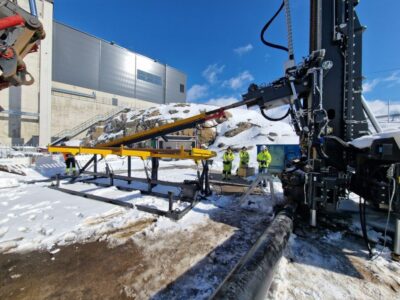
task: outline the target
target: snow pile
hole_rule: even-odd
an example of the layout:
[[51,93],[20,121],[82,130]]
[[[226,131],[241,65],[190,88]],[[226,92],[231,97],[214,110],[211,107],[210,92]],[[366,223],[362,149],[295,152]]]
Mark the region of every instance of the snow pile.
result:
[[[225,149],[229,146],[233,148],[236,155],[233,167],[236,168],[239,163],[238,151],[245,145],[249,150],[250,156],[250,166],[257,167],[256,156],[256,144],[298,144],[298,138],[294,132],[293,128],[286,121],[276,122],[272,122],[267,120],[257,111],[244,108],[236,108],[227,111],[228,119],[219,124],[214,120],[207,121],[205,127],[211,127],[215,126],[216,136],[212,143],[207,147],[211,150],[217,152],[218,157],[214,159],[212,169],[217,170],[223,169],[221,159]],[[218,107],[210,105],[189,103],[191,104],[174,104],[162,105],[144,110],[132,110],[124,115],[120,114],[106,124],[105,128],[109,130],[114,127],[116,131],[104,133],[98,137],[98,141],[103,141],[122,136],[124,133],[123,125],[134,121],[142,120],[142,123],[154,121],[154,126],[157,126],[157,122],[172,123],[178,119],[187,118],[208,111],[216,110]]]
[[181,119],[190,117],[201,113],[207,111],[218,109],[220,107],[211,105],[188,103],[189,104],[174,103],[169,104],[165,104],[139,111],[133,110],[127,113],[127,120],[129,121],[133,120],[138,117],[145,115],[150,115],[150,117],[146,117],[147,120],[155,120],[159,119],[162,115],[162,119],[170,122],[174,122],[177,118]]
[[[211,151],[216,151],[218,156],[215,160],[213,167],[215,169],[222,169],[222,156],[226,148],[229,146],[238,151],[241,147],[246,146],[248,149],[250,156],[250,161],[249,166],[254,167],[258,165],[256,160],[257,152],[256,145],[261,144],[298,144],[298,138],[290,125],[285,122],[271,122],[265,119],[259,112],[251,110],[237,108],[229,111],[233,116],[217,127],[218,134],[216,140],[209,148]],[[245,122],[256,125],[232,137],[226,137],[225,133],[237,127],[239,123],[247,123]],[[237,168],[239,164],[239,158],[236,152],[233,164],[233,169]]]
[[0,189],[16,187],[20,186],[19,185],[19,183],[17,179],[15,178],[0,178]]
[[82,142],[82,140],[76,139],[72,139],[74,140],[69,140],[65,142],[65,145],[68,146],[80,146]]

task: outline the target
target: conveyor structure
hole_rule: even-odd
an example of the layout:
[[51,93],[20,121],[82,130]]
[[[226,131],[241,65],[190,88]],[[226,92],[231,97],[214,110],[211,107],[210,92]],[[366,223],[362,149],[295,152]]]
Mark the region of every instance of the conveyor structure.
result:
[[[91,159],[87,162],[69,182],[71,184],[77,181],[91,183],[104,187],[114,186],[124,190],[139,190],[142,194],[155,196],[168,199],[168,210],[164,210],[144,205],[136,205],[118,200],[94,195],[89,193],[81,192],[60,186],[60,177],[57,178],[57,184],[51,188],[67,193],[84,197],[90,199],[100,201],[131,208],[135,207],[139,210],[168,217],[174,219],[179,219],[194,207],[201,198],[211,194],[211,190],[209,184],[209,170],[208,161],[217,155],[215,152],[196,148],[190,150],[178,149],[134,149],[125,147],[122,145],[118,147],[82,147],[60,146],[49,146],[48,151],[52,153],[59,153],[77,155],[92,155]],[[202,171],[197,171],[197,180],[186,180],[182,183],[158,180],[159,159],[167,159],[186,159],[193,160],[198,167],[200,161],[202,165]],[[105,172],[98,172],[98,162],[109,155],[116,155],[127,158],[127,166],[126,175],[115,174],[111,169],[107,167]],[[137,177],[132,177],[132,157],[137,157],[144,161],[151,158],[151,170],[149,170],[144,162],[145,178]],[[179,195],[168,190],[167,194],[154,191],[154,187],[159,186],[168,187],[172,190],[179,190]],[[174,201],[180,201],[189,203],[182,209],[174,209]],[[88,170],[89,166],[93,166],[93,171]]]
[[172,123],[166,124],[147,130],[143,131],[130,135],[119,138],[103,143],[96,145],[99,147],[114,147],[124,145],[130,145],[144,141],[152,139],[182,130],[189,128],[193,128],[198,125],[204,123],[209,120],[221,118],[225,116],[223,112],[227,109],[225,108],[215,110],[211,111],[202,113],[191,117],[178,120]]
[[155,158],[186,159],[190,159],[195,161],[206,160],[210,159],[216,156],[215,152],[208,150],[194,148],[190,150],[184,150],[183,148],[177,149],[140,149],[136,148],[136,149],[127,148],[123,146],[117,147],[82,147],[60,146],[49,146],[48,151],[52,153],[69,153],[74,155],[87,154],[100,155],[104,157],[108,155],[117,155],[123,157],[125,156],[130,157],[138,157],[142,159]]

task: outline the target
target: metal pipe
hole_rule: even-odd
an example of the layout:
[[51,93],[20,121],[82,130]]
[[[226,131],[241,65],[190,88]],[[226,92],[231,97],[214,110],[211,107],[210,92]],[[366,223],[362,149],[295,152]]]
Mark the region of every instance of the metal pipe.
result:
[[279,261],[287,244],[291,232],[293,228],[293,218],[295,209],[295,205],[288,205],[280,212],[277,215],[270,225],[260,237],[247,254],[243,257],[232,271],[214,293],[210,299],[264,299],[271,285],[275,268]]
[[110,185],[113,186],[114,186],[114,174],[111,172],[109,175],[110,181]]
[[396,220],[395,227],[395,232],[394,249],[394,254],[400,256],[400,219],[397,218]]
[[36,17],[38,16],[36,2],[35,0],[29,0],[30,11],[31,15],[32,15]]
[[61,93],[65,94],[82,97],[90,98],[92,99],[96,99],[96,94],[97,93],[93,92],[90,94],[73,91],[59,88],[54,88],[53,86],[52,91],[53,92]]
[[[132,161],[132,157],[130,156],[127,157],[128,163],[128,177],[131,177],[131,172],[132,168],[131,165]],[[132,181],[130,180],[128,180],[128,184],[131,184]]]
[[316,209],[311,209],[310,212],[310,226],[315,227],[317,226]]
[[169,191],[168,194],[169,203],[169,207],[168,211],[171,212],[173,211],[173,193]]
[[381,133],[383,131],[374,115],[369,106],[364,96],[362,94],[361,99],[361,100],[363,108],[372,124],[377,133]]

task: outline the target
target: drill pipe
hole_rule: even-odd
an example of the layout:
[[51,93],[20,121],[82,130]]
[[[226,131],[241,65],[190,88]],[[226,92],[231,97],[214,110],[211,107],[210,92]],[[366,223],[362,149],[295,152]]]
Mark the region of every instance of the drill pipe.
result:
[[264,299],[270,287],[276,266],[282,256],[291,232],[293,228],[293,221],[295,205],[287,205],[284,209],[279,212],[274,219],[271,224],[264,232],[244,257],[243,257],[210,298],[214,300],[221,299]]

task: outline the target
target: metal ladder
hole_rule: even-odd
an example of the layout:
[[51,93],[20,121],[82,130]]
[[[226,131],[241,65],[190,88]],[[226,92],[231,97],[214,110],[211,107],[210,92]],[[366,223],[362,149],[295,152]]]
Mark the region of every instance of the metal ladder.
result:
[[50,144],[53,146],[78,135],[79,134],[88,129],[92,126],[100,122],[106,121],[111,118],[120,113],[128,109],[128,107],[118,107],[118,108],[110,111],[104,114],[99,115],[95,116],[76,126],[71,129],[67,129],[62,131],[58,133],[51,138],[55,140]]

